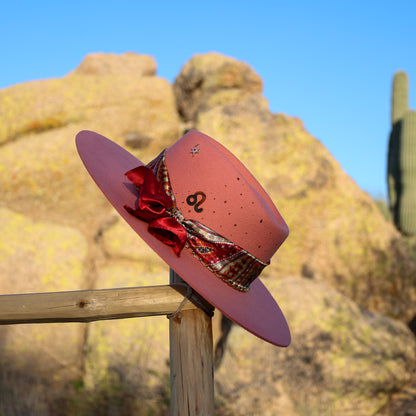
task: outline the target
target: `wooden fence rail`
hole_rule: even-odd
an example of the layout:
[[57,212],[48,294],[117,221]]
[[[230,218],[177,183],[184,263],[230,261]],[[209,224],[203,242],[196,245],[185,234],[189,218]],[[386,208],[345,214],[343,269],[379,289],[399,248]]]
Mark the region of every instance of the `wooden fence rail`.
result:
[[167,315],[170,319],[171,416],[213,416],[215,412],[214,402],[212,328],[211,317],[214,308],[196,294],[176,273],[171,270],[170,285],[112,289],[20,294],[0,295],[0,325],[35,323],[80,322],[161,315]]
[[[166,315],[174,313],[182,303],[187,292],[186,286],[182,284],[128,288],[41,293],[0,295],[0,325],[11,324],[35,323],[70,322],[88,322],[102,320],[161,315]],[[197,305],[191,299],[182,305],[182,310],[196,309]]]

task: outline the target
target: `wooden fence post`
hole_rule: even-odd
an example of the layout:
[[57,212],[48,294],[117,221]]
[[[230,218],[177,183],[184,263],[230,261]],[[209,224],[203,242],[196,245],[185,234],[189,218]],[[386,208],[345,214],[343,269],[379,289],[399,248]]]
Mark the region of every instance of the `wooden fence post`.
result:
[[[212,322],[211,318],[202,308],[190,310],[181,310],[170,317],[170,360],[171,382],[171,416],[213,416],[215,412],[214,402],[213,351]],[[170,273],[170,284],[186,283],[171,268]]]

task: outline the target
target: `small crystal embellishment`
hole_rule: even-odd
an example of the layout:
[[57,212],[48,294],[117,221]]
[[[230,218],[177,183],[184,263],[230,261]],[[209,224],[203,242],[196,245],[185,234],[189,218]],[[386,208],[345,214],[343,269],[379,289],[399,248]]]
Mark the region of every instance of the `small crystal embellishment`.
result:
[[193,157],[194,156],[199,153],[199,144],[195,145],[192,149],[191,147],[190,154],[191,152]]

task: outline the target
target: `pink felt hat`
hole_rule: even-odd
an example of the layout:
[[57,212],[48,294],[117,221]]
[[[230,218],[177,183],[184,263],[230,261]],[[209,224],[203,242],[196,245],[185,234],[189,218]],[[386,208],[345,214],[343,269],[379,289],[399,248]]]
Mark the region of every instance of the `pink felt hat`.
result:
[[273,255],[288,235],[288,227],[265,191],[242,163],[222,145],[210,137],[193,129],[152,161],[146,165],[120,146],[95,132],[82,131],[75,137],[79,154],[88,171],[104,194],[119,213],[150,247],[199,294],[233,321],[257,336],[275,345],[287,347],[290,343],[290,332],[283,314],[274,299],[258,277]]

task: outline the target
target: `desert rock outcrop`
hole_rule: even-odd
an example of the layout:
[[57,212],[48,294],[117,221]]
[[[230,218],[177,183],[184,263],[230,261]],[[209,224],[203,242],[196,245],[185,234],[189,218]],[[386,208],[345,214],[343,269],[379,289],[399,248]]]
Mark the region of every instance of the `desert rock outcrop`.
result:
[[[369,196],[356,186],[324,146],[307,131],[300,120],[283,114],[272,114],[262,93],[262,78],[247,64],[216,53],[193,56],[184,66],[173,85],[156,75],[156,63],[151,56],[130,53],[121,55],[95,54],[87,56],[80,66],[62,78],[29,82],[0,90],[0,282],[1,294],[163,284],[168,282],[168,267],[122,222],[86,172],[75,150],[74,137],[79,130],[92,129],[124,146],[146,163],[192,127],[216,138],[240,158],[268,190],[292,232],[261,277],[286,312],[294,340],[289,349],[277,349],[232,325],[216,374],[217,406],[220,415],[276,414],[277,409],[287,415],[350,415],[352,409],[365,416],[384,408],[390,397],[411,383],[415,366],[416,339],[405,324],[416,315],[416,267],[394,226],[385,219]],[[63,415],[105,414],[110,407],[114,414],[165,414],[169,401],[168,320],[162,317],[82,324],[49,324],[0,327],[3,377],[0,381],[0,414]],[[215,324],[219,329],[220,314],[216,313]]]

